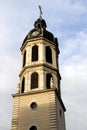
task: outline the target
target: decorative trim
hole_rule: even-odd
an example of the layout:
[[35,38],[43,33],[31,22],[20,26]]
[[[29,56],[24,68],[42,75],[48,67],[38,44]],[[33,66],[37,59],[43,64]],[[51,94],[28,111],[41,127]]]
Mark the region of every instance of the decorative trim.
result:
[[19,78],[25,70],[31,68],[43,66],[48,68],[52,70],[57,72],[61,80],[61,77],[57,68],[55,68],[51,65],[46,63],[47,64],[43,63],[39,63],[35,64],[27,66],[24,67],[19,75]]
[[56,107],[55,97],[55,93],[51,93],[49,99],[49,109],[50,121],[49,122],[50,130],[57,130],[57,120]]
[[60,96],[59,94],[58,96],[58,92],[57,88],[49,88],[51,89],[38,90],[28,92],[20,93],[12,94],[13,98],[16,97],[24,96],[29,95],[41,93],[53,91],[55,91],[56,94],[59,101],[62,106],[64,111],[66,111],[66,109]]
[[16,97],[15,101],[14,99],[13,108],[13,112],[12,117],[11,130],[17,130],[18,128],[18,121],[19,111],[19,107],[20,97]]
[[38,90],[28,92],[20,93],[12,94],[13,97],[24,96],[34,94],[46,92],[55,91],[56,89],[57,88],[52,88],[50,89]]
[[28,40],[24,43],[22,45],[20,49],[22,51],[25,46],[26,46],[28,42],[32,42],[38,40],[44,40],[50,43],[51,44],[55,45],[56,47],[56,43],[49,40],[41,36],[38,38],[33,38]]

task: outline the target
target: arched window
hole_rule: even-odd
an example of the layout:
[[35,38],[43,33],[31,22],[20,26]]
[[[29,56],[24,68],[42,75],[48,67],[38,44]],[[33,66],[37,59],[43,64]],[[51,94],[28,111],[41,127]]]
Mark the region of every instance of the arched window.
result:
[[31,89],[39,88],[38,87],[38,74],[39,73],[35,72],[31,74]]
[[23,78],[22,81],[21,93],[23,93],[25,88],[25,78]]
[[32,48],[32,61],[38,61],[38,46],[36,45],[35,44]]
[[50,84],[52,76],[51,74],[47,73],[46,76],[46,88],[49,89],[51,88],[51,84]]
[[37,127],[36,126],[32,126],[29,130],[37,130]]
[[46,60],[47,62],[52,64],[52,51],[48,45],[46,48]]
[[23,68],[25,66],[26,62],[26,50],[24,51],[23,60]]

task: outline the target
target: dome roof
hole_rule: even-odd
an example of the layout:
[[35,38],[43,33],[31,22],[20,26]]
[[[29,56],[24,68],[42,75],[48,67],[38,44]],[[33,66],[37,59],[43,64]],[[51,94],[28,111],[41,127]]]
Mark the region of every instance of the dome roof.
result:
[[53,42],[55,42],[55,40],[54,35],[50,32],[46,30],[43,30],[43,37]]
[[50,32],[46,30],[47,25],[46,24],[45,20],[41,18],[40,18],[36,20],[34,24],[34,28],[31,30],[29,32],[25,38],[23,42],[23,45],[26,41],[26,40],[40,37],[43,37],[53,42],[56,42],[55,39],[54,35]]

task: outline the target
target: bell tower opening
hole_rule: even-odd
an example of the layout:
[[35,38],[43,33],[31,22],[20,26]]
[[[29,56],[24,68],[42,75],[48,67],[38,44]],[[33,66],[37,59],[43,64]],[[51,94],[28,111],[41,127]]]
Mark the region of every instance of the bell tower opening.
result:
[[31,74],[31,89],[39,88],[38,87],[38,74],[39,73],[35,72]]
[[21,93],[24,93],[25,85],[25,78],[23,78],[22,81]]
[[23,60],[23,68],[25,66],[26,62],[26,50],[24,51]]
[[38,46],[36,45],[35,44],[32,48],[32,61],[38,61]]
[[50,73],[47,73],[46,76],[46,88],[49,89],[51,88],[51,82],[50,84],[52,76]]
[[47,62],[52,64],[52,51],[50,47],[48,46],[46,46],[46,60]]

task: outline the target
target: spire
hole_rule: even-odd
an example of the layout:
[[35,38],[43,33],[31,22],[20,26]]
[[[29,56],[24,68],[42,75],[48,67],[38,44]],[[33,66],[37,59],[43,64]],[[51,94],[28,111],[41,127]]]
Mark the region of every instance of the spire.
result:
[[43,14],[41,6],[39,4],[38,8],[39,7],[40,14],[38,19],[35,21],[34,26],[36,29],[46,29],[47,26],[45,21],[42,17]]
[[42,16],[43,14],[41,6],[40,5],[38,6],[40,11],[40,15],[39,18],[42,19]]

